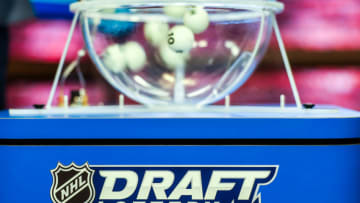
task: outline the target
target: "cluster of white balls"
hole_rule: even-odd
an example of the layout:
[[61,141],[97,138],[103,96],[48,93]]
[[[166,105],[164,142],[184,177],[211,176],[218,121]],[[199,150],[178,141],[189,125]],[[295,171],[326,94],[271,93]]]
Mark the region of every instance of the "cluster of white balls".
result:
[[202,7],[171,6],[165,6],[164,9],[164,13],[169,16],[178,19],[183,19],[184,25],[176,25],[173,27],[171,29],[167,23],[153,22],[146,23],[144,27],[144,33],[145,37],[150,44],[155,47],[158,47],[160,56],[168,68],[173,69],[184,64],[189,55],[189,51],[193,48],[195,40],[194,34],[198,34],[201,33],[207,29],[209,25],[209,17],[207,11]]
[[119,73],[123,71],[127,68],[134,72],[138,72],[142,70],[144,67],[146,63],[147,59],[145,51],[142,46],[138,43],[133,41],[130,41],[123,45],[117,44],[110,45],[105,51],[104,55],[103,56],[104,65],[113,72],[115,73]]
[[[195,38],[194,34],[198,34],[203,32],[209,27],[209,17],[207,12],[203,7],[197,6],[167,6],[163,8],[165,14],[171,17],[179,19],[183,19],[184,25],[175,25],[171,29],[167,23],[155,22],[149,22],[144,25],[144,35],[147,41],[153,46],[159,48],[159,54],[162,60],[169,69],[174,69],[180,66],[184,66],[190,51],[194,47]],[[103,55],[104,65],[114,73],[120,73],[128,68],[134,72],[140,72],[144,67],[147,60],[146,54],[144,48],[137,42],[132,41],[122,45],[118,44],[114,44],[107,47]]]
[[178,25],[173,27],[168,33],[168,43],[171,49],[177,52],[187,52],[192,49],[195,39],[194,34],[198,34],[204,32],[208,28],[209,24],[209,17],[207,11],[203,7],[197,6],[188,7],[184,6],[169,6],[164,8],[164,12],[168,15],[175,18],[182,18],[185,25]]

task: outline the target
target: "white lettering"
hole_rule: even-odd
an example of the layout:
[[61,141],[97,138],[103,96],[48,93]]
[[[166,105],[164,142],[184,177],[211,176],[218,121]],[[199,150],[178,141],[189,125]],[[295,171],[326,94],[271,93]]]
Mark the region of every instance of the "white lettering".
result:
[[[173,172],[169,171],[162,171],[158,170],[160,171],[146,171],[141,185],[139,191],[137,198],[137,199],[142,200],[147,200],[152,187],[153,190],[157,200],[167,200],[167,197],[165,191],[166,190],[172,185],[174,180],[174,176]],[[155,178],[162,179],[162,181],[158,183],[154,183]]]
[[72,181],[70,184],[70,192],[71,194],[78,189],[78,179],[75,179],[73,183]]
[[[100,175],[105,178],[105,181],[99,199],[104,200],[120,200],[125,199],[132,195],[136,189],[138,182],[138,177],[136,173],[132,171],[99,171]],[[113,191],[117,179],[124,179],[126,180],[126,184],[124,188],[120,191]]]
[[221,183],[221,180],[224,178],[228,177],[233,178],[232,173],[233,175],[233,172],[227,171],[213,171],[212,175],[210,179],[208,187],[205,195],[205,199],[208,200],[215,200],[216,196],[218,191],[228,191],[232,190],[235,185],[235,183]]
[[241,189],[239,193],[238,200],[249,200],[251,193],[252,189],[254,188],[254,184],[256,179],[263,179],[269,176],[270,172],[268,171],[213,171],[205,196],[206,201],[207,200],[215,200],[218,191],[228,191],[232,190],[235,185],[235,183],[222,183],[221,180],[224,179],[244,179]]
[[249,200],[253,187],[254,189],[255,180],[258,179],[263,179],[267,178],[270,174],[270,172],[268,171],[245,171],[238,175],[243,178],[244,178],[244,181],[241,188],[238,198],[238,200]]
[[63,200],[67,197],[69,196],[69,186],[65,187],[67,188],[61,190],[61,200]]
[[80,176],[79,179],[79,187],[80,187],[86,184],[86,181],[83,181],[82,178],[84,177]]
[[[182,196],[188,195],[191,196],[193,200],[203,200],[202,180],[201,177],[201,171],[197,170],[195,171],[188,171],[172,192],[169,197],[169,199],[180,199],[181,195]],[[188,189],[188,188],[191,184],[191,188]]]

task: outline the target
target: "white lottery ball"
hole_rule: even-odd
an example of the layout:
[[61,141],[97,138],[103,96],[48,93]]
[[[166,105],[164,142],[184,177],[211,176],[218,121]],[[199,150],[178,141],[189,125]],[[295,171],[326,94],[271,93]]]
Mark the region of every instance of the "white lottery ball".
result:
[[208,28],[209,24],[209,17],[207,12],[204,8],[200,7],[193,7],[185,13],[184,18],[184,25],[190,29],[191,29],[193,33],[198,34],[203,32]]
[[167,6],[163,8],[165,14],[172,17],[179,18],[183,18],[184,15],[187,9],[185,6]]
[[125,70],[126,66],[126,61],[125,56],[120,45],[116,44],[109,46],[105,51],[104,55],[103,56],[104,65],[111,71],[115,73],[120,73],[120,72]]
[[133,41],[126,43],[123,48],[126,60],[127,65],[129,69],[135,72],[141,71],[144,67],[146,63],[147,59],[145,51],[142,46],[138,43]]
[[178,26],[174,26],[169,32],[168,35],[168,39],[167,41],[170,48],[176,52],[177,52],[181,53],[190,51],[193,47],[195,39],[193,32],[188,28],[182,25],[176,25]]
[[166,41],[169,28],[168,24],[164,23],[152,22],[148,22],[150,23],[146,23],[144,27],[144,34],[147,41],[154,46],[159,46],[165,41]]
[[172,50],[167,44],[168,43],[163,43],[159,50],[160,57],[167,67],[167,68],[172,69],[181,68],[185,66],[186,58],[186,56],[182,53],[178,53]]

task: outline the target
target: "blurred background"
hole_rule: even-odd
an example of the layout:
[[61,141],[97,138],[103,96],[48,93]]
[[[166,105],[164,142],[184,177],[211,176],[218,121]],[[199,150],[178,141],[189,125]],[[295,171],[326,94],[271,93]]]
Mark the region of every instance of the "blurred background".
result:
[[[360,110],[360,0],[281,0],[286,6],[286,11],[278,16],[279,23],[293,68],[300,94],[304,103],[329,104]],[[30,0],[35,14],[35,18],[18,24],[12,25],[10,29],[10,56],[7,77],[7,89],[6,102],[7,108],[18,108],[29,107],[35,104],[42,104],[46,102],[54,75],[69,31],[72,15],[69,11],[69,4],[74,0]],[[263,61],[248,82],[231,96],[233,104],[249,104],[278,103],[280,94],[285,94],[288,102],[293,102],[290,86],[286,76],[277,44],[274,37],[269,50]],[[118,93],[106,83],[88,58],[82,61],[81,65],[88,83],[87,87],[90,105],[117,103]],[[77,57],[77,51],[83,47],[82,37],[79,29],[77,29],[68,54],[67,63]],[[67,84],[69,90],[78,88],[78,82],[69,80]],[[127,98],[125,103],[135,103]]]

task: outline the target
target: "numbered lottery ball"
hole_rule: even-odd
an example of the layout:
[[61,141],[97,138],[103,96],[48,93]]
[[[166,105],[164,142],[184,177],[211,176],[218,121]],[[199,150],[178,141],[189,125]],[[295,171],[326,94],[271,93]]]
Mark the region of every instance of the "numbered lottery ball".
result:
[[187,8],[184,6],[167,6],[163,8],[165,14],[171,17],[178,18],[183,18]]
[[177,25],[170,30],[168,34],[168,41],[167,41],[170,48],[174,51],[180,53],[187,52],[191,50],[193,46],[195,40],[193,32],[188,28],[185,26],[181,25]]
[[147,59],[145,51],[141,45],[139,43],[131,41],[131,42],[126,43],[123,48],[128,68],[134,72],[138,72],[142,70],[144,67],[146,63]]
[[184,25],[190,29],[191,29],[193,33],[198,34],[203,32],[208,28],[209,24],[209,17],[207,12],[204,8],[200,7],[193,7],[185,13],[184,18]]
[[186,60],[186,55],[183,54],[185,53],[178,53],[174,51],[169,47],[167,43],[163,43],[160,47],[159,49],[159,53],[162,60],[166,66],[167,68],[172,70],[177,68],[181,68],[185,66]]
[[151,22],[147,23],[146,23],[144,27],[144,34],[147,41],[152,45],[156,47],[160,46],[165,40],[166,42],[168,32],[169,30],[169,25],[165,23]]
[[126,68],[126,59],[121,46],[117,44],[115,44],[110,46],[104,51],[103,58],[104,64],[106,67],[106,68],[115,73],[119,73],[125,70]]

